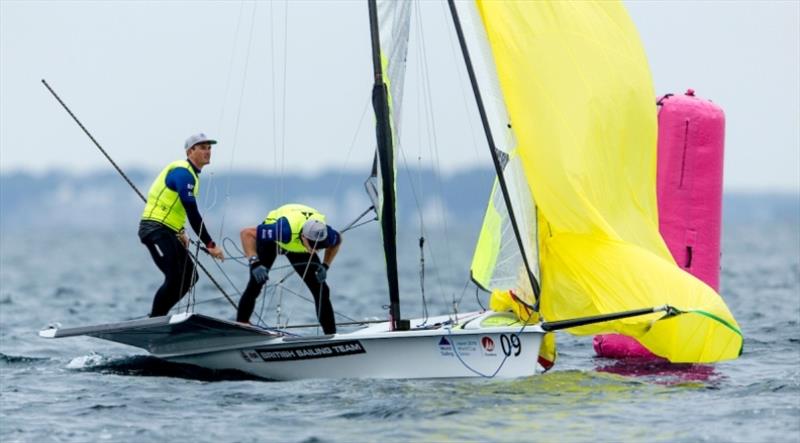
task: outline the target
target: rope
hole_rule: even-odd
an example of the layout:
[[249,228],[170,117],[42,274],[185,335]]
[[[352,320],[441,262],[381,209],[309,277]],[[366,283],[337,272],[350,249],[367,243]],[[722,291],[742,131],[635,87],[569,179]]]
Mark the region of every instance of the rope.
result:
[[427,324],[428,316],[428,309],[425,294],[424,280],[425,274],[424,247],[424,238],[422,235],[419,239],[420,257],[420,282],[421,294],[423,306],[423,325]]
[[[455,343],[452,339],[452,328],[447,328],[448,332],[448,337],[451,337],[451,341],[453,350],[455,355],[458,359],[461,364],[470,371],[479,376],[485,378],[493,378],[497,375],[504,365],[509,356],[504,353],[504,357],[495,371],[489,375],[483,373],[470,366],[469,364],[465,362],[458,352],[457,347]],[[523,323],[522,327],[515,335],[521,335],[527,326],[527,324]]]
[[[280,283],[275,283],[277,284],[272,285],[277,288],[278,287],[296,296],[301,299],[310,303],[314,303],[314,300],[308,298],[297,292],[296,292]],[[346,319],[354,322],[358,322],[358,320],[343,314],[334,310],[335,315]]]
[[[192,266],[191,271],[190,281],[192,281],[192,285],[189,291],[190,293],[187,299],[186,313],[192,312],[192,309],[196,300],[196,282],[195,278],[197,274],[196,273],[196,266]],[[195,244],[194,252],[192,255],[195,262],[197,263],[200,250],[199,242]],[[186,263],[184,263],[182,275],[181,289],[185,280],[186,272]]]
[[480,289],[476,284],[475,289],[475,294],[477,303],[478,303],[482,310],[486,310],[486,307],[484,307],[481,301],[479,295],[479,291]]

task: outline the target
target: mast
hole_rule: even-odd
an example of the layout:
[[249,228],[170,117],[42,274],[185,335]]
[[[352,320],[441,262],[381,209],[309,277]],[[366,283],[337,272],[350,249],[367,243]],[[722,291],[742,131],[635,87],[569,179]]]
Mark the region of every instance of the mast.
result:
[[396,211],[394,151],[390,115],[388,89],[383,76],[376,0],[368,0],[372,49],[372,54],[374,74],[374,84],[372,94],[372,102],[376,119],[377,155],[377,162],[380,173],[383,203],[379,209],[379,213],[387,271],[390,305],[390,320],[392,324],[392,330],[408,329],[407,322],[402,322],[400,313],[396,237]]
[[463,33],[454,0],[448,0],[449,6],[464,59],[479,112],[498,180],[501,189],[504,202],[508,210],[509,218],[534,294],[536,300],[535,307],[538,311],[540,287],[538,282],[532,271],[525,249],[518,224],[512,207],[508,189],[504,176],[500,158],[491,131],[488,119],[478,85],[477,80]]

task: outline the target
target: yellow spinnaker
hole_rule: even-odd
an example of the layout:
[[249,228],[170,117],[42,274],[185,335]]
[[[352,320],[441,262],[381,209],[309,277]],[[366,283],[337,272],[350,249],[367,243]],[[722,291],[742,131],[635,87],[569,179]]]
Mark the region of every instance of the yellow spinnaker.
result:
[[540,267],[542,284],[541,309],[547,321],[552,321],[669,304],[688,313],[652,323],[661,316],[656,314],[574,328],[570,332],[586,335],[614,331],[635,337],[651,351],[674,362],[710,362],[735,358],[741,353],[742,337],[738,325],[721,298],[711,288],[676,266],[659,232],[656,198],[656,106],[648,64],[636,30],[622,4],[610,1],[541,2],[537,1],[478,1],[478,7],[488,38],[507,110],[518,142],[517,147],[531,191],[538,206]]

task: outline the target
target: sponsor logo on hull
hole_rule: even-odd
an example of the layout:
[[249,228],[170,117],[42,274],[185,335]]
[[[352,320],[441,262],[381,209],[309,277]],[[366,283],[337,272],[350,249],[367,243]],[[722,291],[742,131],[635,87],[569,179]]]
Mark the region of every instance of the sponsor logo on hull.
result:
[[359,341],[347,341],[327,344],[311,345],[292,347],[287,347],[276,349],[264,349],[242,350],[241,354],[244,360],[248,362],[265,362],[286,361],[327,358],[367,353]]
[[489,336],[482,337],[480,342],[482,347],[484,357],[485,356],[493,357],[497,356],[496,349],[495,341]]
[[478,343],[476,339],[472,338],[453,338],[443,337],[439,340],[438,345],[440,355],[445,356],[452,357],[456,356],[456,351],[460,357],[470,356],[477,351]]

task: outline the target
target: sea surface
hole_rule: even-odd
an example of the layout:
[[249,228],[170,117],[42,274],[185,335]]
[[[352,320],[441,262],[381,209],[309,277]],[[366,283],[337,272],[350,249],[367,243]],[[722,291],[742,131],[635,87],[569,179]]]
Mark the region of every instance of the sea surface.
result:
[[[559,357],[555,368],[544,375],[513,380],[319,380],[268,382],[237,373],[217,373],[161,362],[134,348],[85,337],[50,340],[39,338],[36,332],[54,322],[67,327],[144,317],[161,277],[132,229],[57,232],[58,220],[51,221],[52,230],[2,232],[0,238],[0,442],[118,442],[181,441],[292,442],[499,441],[800,442],[800,228],[795,221],[727,224],[723,234],[722,294],[742,327],[745,338],[744,354],[737,360],[713,365],[669,365],[595,358],[590,338],[559,334]],[[330,273],[334,307],[341,319],[385,318],[387,305],[380,239],[371,225],[350,233]],[[475,234],[453,227],[427,236],[425,291],[430,313],[445,313],[456,303],[461,312],[478,309],[487,299],[465,283]],[[308,297],[292,276],[285,291],[262,297],[256,309],[268,324],[313,322],[313,306],[292,292]],[[418,238],[413,232],[401,237],[400,266],[404,316],[421,314]],[[195,311],[233,319],[234,311],[203,276],[192,298]],[[229,258],[221,269],[202,259],[229,292],[245,285],[247,269]],[[287,271],[275,268],[272,281]]]

